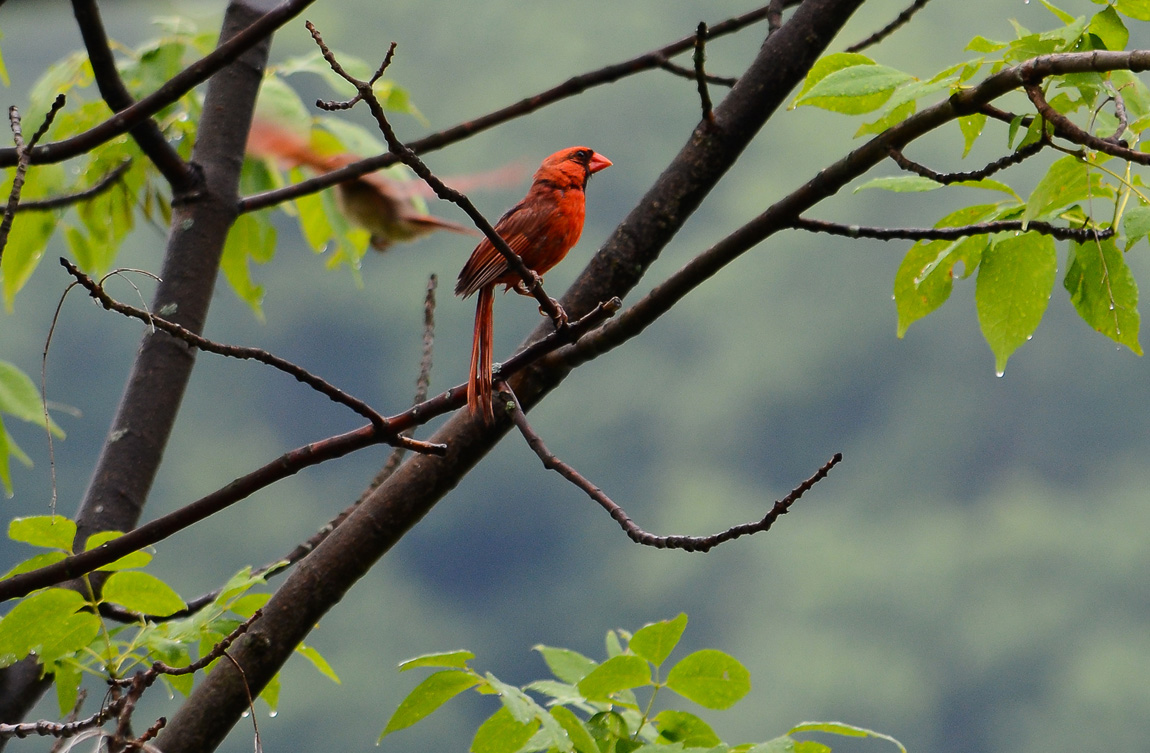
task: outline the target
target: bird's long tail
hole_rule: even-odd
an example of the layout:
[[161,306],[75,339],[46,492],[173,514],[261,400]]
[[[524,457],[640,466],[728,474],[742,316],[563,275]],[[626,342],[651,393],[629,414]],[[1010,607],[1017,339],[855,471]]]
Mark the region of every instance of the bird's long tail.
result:
[[479,290],[473,337],[473,344],[467,394],[469,408],[472,414],[480,413],[483,417],[484,421],[490,423],[493,419],[492,376],[493,325],[494,285],[487,285]]

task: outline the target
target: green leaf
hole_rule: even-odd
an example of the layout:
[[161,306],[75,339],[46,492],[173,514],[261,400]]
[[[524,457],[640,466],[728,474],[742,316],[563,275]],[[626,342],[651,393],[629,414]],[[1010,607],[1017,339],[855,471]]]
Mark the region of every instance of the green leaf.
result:
[[1009,186],[999,181],[988,178],[983,178],[978,180],[971,180],[961,181],[951,184],[952,185],[1004,193],[1021,202],[1021,197]]
[[1002,374],[1009,356],[1033,334],[1049,302],[1057,265],[1053,239],[1033,232],[997,239],[983,253],[977,280],[975,298],[981,330],[995,356],[997,374]]
[[1113,6],[1108,5],[1105,9],[1094,15],[1088,25],[1087,31],[1098,37],[1107,50],[1116,51],[1124,50],[1129,39],[1129,32]]
[[710,726],[700,718],[687,712],[672,710],[663,710],[653,719],[659,732],[659,742],[679,743],[688,748],[708,748],[720,745],[722,741]]
[[7,667],[34,652],[39,653],[45,645],[57,643],[67,629],[67,621],[86,605],[85,599],[78,593],[69,589],[51,588],[35,593],[16,604],[7,615],[0,619],[0,667]]
[[787,735],[792,735],[798,732],[810,732],[814,731],[828,733],[848,737],[858,737],[862,738],[869,737],[888,741],[894,744],[901,753],[906,753],[905,747],[896,739],[888,735],[857,726],[839,722],[803,722],[791,729]]
[[1129,17],[1142,21],[1150,21],[1150,0],[1114,0],[1113,7],[1120,13]]
[[962,155],[964,159],[969,153],[974,143],[981,135],[987,119],[987,116],[981,113],[975,113],[975,114],[964,116],[957,119],[960,130],[964,138],[964,149]]
[[[0,411],[10,414],[23,421],[41,426],[45,426],[45,414],[39,389],[27,375],[12,363],[0,359]],[[53,434],[58,437],[63,437],[64,433],[55,422],[49,419],[49,426]]]
[[[46,247],[58,223],[57,213],[50,212],[22,212],[15,216],[3,254],[0,258],[0,278],[7,310],[12,312],[14,295],[22,289],[39,263]],[[21,196],[25,199],[33,198],[26,189]],[[8,191],[4,191],[3,195],[7,196]]]
[[668,688],[707,708],[714,709],[728,708],[742,698],[751,689],[750,676],[745,667],[730,655],[714,649],[705,649],[690,654],[672,667],[668,674],[666,684]]
[[741,753],[795,753],[798,742],[789,736],[785,735],[765,742],[754,745]]
[[249,260],[259,264],[267,263],[274,256],[276,232],[265,213],[239,215],[227,236],[221,259],[221,268],[228,282],[239,298],[247,303],[257,317],[262,320],[262,302],[265,292],[263,286],[257,285],[252,280]]
[[133,571],[123,571],[110,574],[104,585],[101,594],[103,601],[118,604],[130,611],[148,615],[166,616],[187,608],[186,604],[172,588],[158,578],[145,572]]
[[53,672],[53,683],[55,687],[57,700],[61,718],[66,717],[75,707],[82,678],[82,674],[79,668],[71,663],[65,662],[55,666]]
[[898,86],[914,80],[910,75],[887,66],[875,64],[851,66],[831,73],[814,85],[796,100],[796,106],[808,105],[846,114],[858,114],[870,112],[882,106],[890,97]]
[[281,688],[281,681],[280,674],[276,673],[266,685],[259,695],[259,698],[265,702],[273,713],[277,712],[279,699]]
[[605,646],[608,657],[613,657],[623,654],[623,649],[622,644],[620,640],[619,635],[615,630],[610,630],[606,632],[605,641]]
[[[274,72],[269,72],[264,78],[261,84],[255,110],[255,117],[281,128],[297,134],[306,139],[311,128],[312,118],[309,108],[290,85]],[[320,63],[326,66],[326,61],[317,56]]]
[[566,733],[574,748],[579,753],[600,753],[594,739],[581,719],[573,712],[564,706],[553,706],[550,711],[551,716],[555,719]]
[[1046,0],[1042,0],[1043,5],[1064,24],[1070,24],[1075,21],[1075,17],[1051,4]]
[[512,715],[515,720],[521,723],[526,723],[535,717],[537,712],[541,710],[537,704],[518,687],[502,682],[488,671],[485,676],[488,686],[500,696],[500,700]]
[[341,684],[341,680],[335,672],[327,660],[315,648],[301,644],[296,648],[296,652],[303,656],[322,674],[330,679],[337,684]]
[[[113,571],[145,567],[153,559],[152,554],[146,551],[139,550],[130,553],[107,565],[97,568],[101,571]],[[116,531],[102,531],[91,535],[84,544],[84,550],[89,551],[122,536],[122,532]]]
[[594,714],[586,721],[586,726],[604,753],[620,753],[620,751],[632,751],[642,743],[629,741],[631,732],[627,722],[622,715],[615,711],[607,711]]
[[16,575],[38,569],[53,564],[62,560],[69,555],[62,551],[54,551],[52,552],[47,552],[36,555],[20,563],[15,566],[2,576],[0,576],[0,580],[6,579]]
[[1143,355],[1138,341],[1140,318],[1137,308],[1138,290],[1134,277],[1126,263],[1124,255],[1117,247],[1112,237],[1103,241],[1071,244],[1072,261],[1064,279],[1064,286],[1069,293],[1071,301],[1082,318],[1093,328],[1120,344],[1125,345],[1138,355]]
[[865,135],[881,133],[906,119],[914,114],[916,107],[914,102],[904,102],[896,106],[891,107],[877,120],[869,123],[865,123],[855,132],[854,137],[858,138]]
[[855,193],[868,189],[881,189],[896,192],[922,192],[936,190],[944,185],[924,176],[911,175],[894,176],[875,178],[861,185],[854,190]]
[[568,649],[551,647],[540,644],[531,649],[540,653],[554,676],[562,681],[573,685],[578,682],[597,666],[596,662],[578,652]]
[[482,682],[481,678],[470,672],[450,669],[431,674],[405,697],[388,722],[379,739],[393,732],[410,726],[432,713],[444,703],[460,693]]
[[549,696],[555,702],[561,704],[582,704],[587,701],[574,685],[552,680],[538,680],[524,686],[524,690],[528,690]]
[[636,631],[628,645],[629,649],[635,654],[657,666],[664,662],[678,643],[687,624],[687,615],[681,612],[676,618],[646,625],[642,628]]
[[1135,243],[1150,232],[1150,206],[1139,206],[1127,211],[1123,217],[1123,232],[1126,238],[1126,250],[1130,249]]
[[265,579],[263,575],[253,574],[250,566],[243,568],[229,579],[221,589],[219,594],[213,602],[214,606],[219,609],[228,609],[233,601],[252,587],[264,583]]
[[473,739],[469,750],[473,753],[517,753],[527,742],[539,727],[539,720],[534,718],[526,723],[518,722],[508,710],[506,706],[501,706],[495,713],[480,725]]
[[975,36],[966,46],[965,50],[981,53],[989,53],[998,51],[1008,46],[1007,43],[990,40],[981,36]]
[[257,593],[255,594],[246,594],[234,600],[227,609],[232,612],[238,615],[246,620],[254,615],[255,611],[262,608],[270,600],[271,595],[266,593]]
[[1087,163],[1073,156],[1068,156],[1054,162],[1035,188],[1028,200],[1022,218],[1024,229],[1031,220],[1046,216],[1071,204],[1086,200],[1092,196],[1096,198],[1110,193],[1101,184],[1096,171],[1092,171]]
[[865,65],[872,65],[876,62],[865,55],[857,53],[848,53],[844,52],[829,54],[817,60],[808,73],[797,97],[802,97],[814,86],[832,73],[851,67]]
[[39,547],[58,549],[71,553],[77,531],[76,524],[68,518],[57,515],[47,515],[45,516],[34,516],[14,519],[9,523],[8,535],[10,539]]
[[[336,238],[336,231],[331,222],[325,207],[322,194],[311,194],[296,199],[294,204],[298,212],[298,219],[301,230],[307,242],[316,253],[322,253],[326,248],[329,240]],[[303,176],[297,175],[297,180]],[[297,169],[292,173],[299,173]]]
[[77,612],[53,624],[50,634],[41,639],[40,645],[35,649],[39,661],[46,666],[51,666],[63,658],[70,657],[89,646],[99,633],[101,628],[101,619],[91,612]]
[[651,685],[651,668],[646,660],[638,656],[625,654],[613,657],[602,663],[577,683],[578,690],[588,699],[604,701],[609,700],[608,695],[622,690]]
[[474,654],[466,649],[447,652],[441,652],[423,655],[401,662],[398,667],[400,671],[406,671],[414,668],[425,667],[447,668],[466,669],[468,661],[474,658]]

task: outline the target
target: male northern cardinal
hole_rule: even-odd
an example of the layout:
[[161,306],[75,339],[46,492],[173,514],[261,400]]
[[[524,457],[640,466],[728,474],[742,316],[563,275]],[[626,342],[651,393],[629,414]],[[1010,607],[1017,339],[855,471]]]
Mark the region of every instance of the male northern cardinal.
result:
[[[372,247],[383,252],[393,243],[409,241],[437,230],[446,230],[464,234],[477,235],[474,229],[421,212],[411,201],[415,196],[426,195],[431,191],[422,181],[398,181],[376,171],[335,186],[337,203],[344,214],[351,222],[370,231]],[[346,152],[326,155],[318,154],[303,134],[258,117],[253,121],[247,144],[247,152],[253,156],[274,159],[286,168],[305,166],[318,173],[326,173],[360,160],[360,156]],[[489,172],[464,178],[449,179],[445,182],[461,191],[481,185],[492,185],[516,180],[522,172],[515,165]]]
[[[575,146],[558,151],[543,161],[525,198],[505,213],[493,228],[520,257],[527,268],[541,276],[561,261],[578,240],[583,229],[585,210],[585,188],[591,174],[610,166],[610,160],[587,147]],[[488,239],[484,238],[474,250],[458,277],[455,294],[464,297],[479,292],[475,321],[467,395],[469,409],[473,413],[481,413],[487,423],[493,419],[492,390],[493,305],[495,287],[501,284],[523,294],[528,294],[521,278]]]

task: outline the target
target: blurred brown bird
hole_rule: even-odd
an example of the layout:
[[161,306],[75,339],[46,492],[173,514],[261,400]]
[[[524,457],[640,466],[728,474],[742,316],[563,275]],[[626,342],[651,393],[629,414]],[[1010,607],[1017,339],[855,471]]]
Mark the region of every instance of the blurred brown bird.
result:
[[[422,180],[399,181],[376,171],[335,186],[337,204],[348,220],[371,233],[371,244],[377,251],[384,251],[394,243],[410,241],[437,230],[446,230],[462,234],[479,235],[475,229],[427,214],[416,205],[415,198],[433,195],[431,190]],[[303,166],[322,174],[361,160],[360,156],[346,152],[327,155],[319,154],[302,134],[257,117],[252,125],[247,144],[247,154],[258,158],[273,159],[284,168]],[[461,191],[506,184],[518,180],[523,171],[518,166],[511,165],[481,174],[446,179],[445,183]]]
[[[612,165],[610,160],[587,147],[575,146],[555,152],[543,161],[525,198],[505,213],[494,228],[530,270],[541,276],[561,261],[578,240],[584,224],[586,184],[592,174]],[[524,294],[523,281],[489,240],[485,237],[474,250],[459,276],[455,290],[456,295],[464,297],[479,292],[473,335],[473,344],[468,382],[468,405],[471,412],[481,414],[487,423],[493,419],[492,390],[493,306],[495,287],[500,284]]]

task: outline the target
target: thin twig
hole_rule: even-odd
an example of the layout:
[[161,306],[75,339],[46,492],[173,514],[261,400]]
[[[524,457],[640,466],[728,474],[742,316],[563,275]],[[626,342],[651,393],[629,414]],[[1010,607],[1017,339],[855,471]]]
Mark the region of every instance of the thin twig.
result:
[[695,76],[702,109],[702,118],[704,122],[713,125],[715,121],[712,104],[708,89],[705,68],[705,43],[708,33],[706,22],[700,21],[697,27],[693,59]]
[[17,155],[16,168],[11,189],[5,207],[3,218],[0,222],[0,259],[2,259],[25,180],[26,174],[31,162],[31,153],[36,144],[48,130],[56,115],[66,102],[63,94],[56,97],[41,126],[26,145],[23,138],[21,120],[19,111],[14,105],[9,108],[9,120]]
[[826,477],[830,470],[842,460],[842,453],[837,453],[813,475],[780,500],[776,501],[772,508],[761,520],[735,526],[719,533],[704,537],[682,536],[658,536],[642,530],[617,503],[612,500],[599,488],[548,450],[542,439],[530,425],[517,398],[506,382],[499,382],[497,388],[513,421],[529,446],[541,460],[545,468],[555,471],[583,491],[610,514],[633,542],[660,549],[677,549],[693,552],[706,552],[718,545],[742,536],[767,531],[780,516],[787,513],[791,505],[816,483]]
[[122,687],[130,687],[141,675],[147,678],[144,682],[150,686],[160,675],[177,676],[193,674],[204,669],[213,662],[223,657],[234,642],[249,630],[251,626],[263,613],[258,608],[253,614],[238,625],[226,636],[219,641],[213,648],[198,660],[182,667],[171,666],[161,661],[156,661],[146,670],[139,672],[131,678],[126,678],[110,680],[110,684]]
[[964,237],[1002,232],[1032,231],[1039,234],[1051,236],[1059,240],[1072,240],[1082,243],[1096,239],[1103,240],[1115,235],[1114,229],[1074,228],[1055,226],[1043,221],[1032,221],[1024,225],[1022,221],[1008,220],[987,222],[953,227],[933,228],[886,228],[849,225],[799,217],[793,223],[792,228],[852,238],[868,238],[886,241],[897,240],[927,241],[934,240],[954,240]]
[[926,5],[929,0],[915,0],[911,5],[903,11],[889,24],[868,37],[846,48],[846,52],[858,52],[883,40],[909,21],[913,15]]
[[[693,81],[697,80],[697,73],[693,70],[679,65],[668,60],[663,60],[658,67],[677,76]],[[723,86],[729,88],[734,86],[738,80],[736,77],[727,77],[710,74],[706,74],[705,79],[707,83]]]
[[947,173],[938,173],[905,157],[902,151],[892,146],[889,151],[891,158],[903,169],[945,185],[968,181],[977,181],[988,177],[1006,168],[1020,163],[1037,154],[1045,147],[1051,145],[1045,134],[1037,140],[977,170],[967,172]]
[[53,210],[83,202],[100,194],[112,187],[118,182],[131,166],[131,159],[125,159],[121,164],[112,170],[90,187],[77,192],[48,198],[24,202],[14,209],[17,213],[24,212]]
[[1123,137],[1128,126],[1128,111],[1125,105],[1124,97],[1120,93],[1109,80],[1104,79],[1103,82],[1110,94],[1110,98],[1114,103],[1115,115],[1118,121],[1115,132],[1110,137],[1106,137],[1104,140],[1120,146],[1127,147],[1128,143]]

